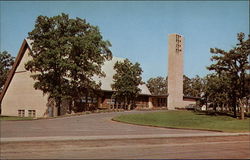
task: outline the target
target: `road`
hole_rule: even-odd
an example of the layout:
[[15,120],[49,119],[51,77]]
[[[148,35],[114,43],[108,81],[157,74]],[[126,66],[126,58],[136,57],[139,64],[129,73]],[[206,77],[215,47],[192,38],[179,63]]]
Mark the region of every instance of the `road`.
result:
[[1,143],[1,158],[16,159],[24,159],[28,158],[35,159],[54,159],[52,158],[61,159],[65,158],[68,159],[78,158],[99,159],[131,159],[135,158],[144,159],[159,159],[157,158],[165,159],[169,158],[194,159],[198,158],[199,159],[203,158],[208,159],[250,159],[250,153],[249,136],[227,136],[225,137],[209,137],[201,138],[203,137],[173,138],[165,138],[143,139],[130,139],[108,140],[96,140],[74,141],[59,141],[23,142]]
[[127,124],[111,121],[111,118],[120,114],[129,114],[137,112],[131,112],[93,114],[87,115],[52,119],[28,121],[1,121],[1,158],[29,159],[60,159],[64,158],[71,159],[75,158],[102,159],[131,159],[136,158],[145,159],[169,158],[194,159],[199,158],[214,159],[245,159],[250,158],[250,138],[249,134],[227,133],[193,130],[175,129],[141,126]]

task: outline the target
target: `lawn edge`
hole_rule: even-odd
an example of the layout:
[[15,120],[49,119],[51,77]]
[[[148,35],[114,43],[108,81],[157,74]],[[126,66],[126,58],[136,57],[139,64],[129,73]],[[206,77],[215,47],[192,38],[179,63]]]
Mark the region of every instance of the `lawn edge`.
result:
[[183,128],[179,127],[181,128],[173,127],[167,127],[152,125],[148,124],[150,125],[143,124],[139,124],[127,122],[114,119],[115,118],[110,119],[115,122],[123,123],[128,124],[140,126],[144,126],[153,127],[160,128],[175,129],[179,129],[192,130],[207,131],[217,132],[230,133],[250,133],[247,131],[240,131],[234,132],[224,131],[218,130],[202,129],[187,128]]

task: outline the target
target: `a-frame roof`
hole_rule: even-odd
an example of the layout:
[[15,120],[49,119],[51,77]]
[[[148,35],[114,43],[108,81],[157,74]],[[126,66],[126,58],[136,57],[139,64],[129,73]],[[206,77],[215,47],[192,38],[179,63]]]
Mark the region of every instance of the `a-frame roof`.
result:
[[12,79],[19,64],[22,59],[25,52],[27,48],[31,51],[30,44],[29,45],[26,39],[24,39],[20,49],[19,50],[18,54],[12,67],[8,74],[6,82],[5,82],[3,90],[0,95],[0,105],[1,103],[3,98],[9,86],[9,83],[10,85]]

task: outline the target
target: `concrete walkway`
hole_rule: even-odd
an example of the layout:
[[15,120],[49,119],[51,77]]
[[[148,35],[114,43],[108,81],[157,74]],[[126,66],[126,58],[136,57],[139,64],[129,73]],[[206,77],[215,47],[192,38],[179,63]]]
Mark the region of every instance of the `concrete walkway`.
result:
[[147,139],[166,138],[183,138],[202,137],[213,137],[232,136],[243,136],[250,135],[250,133],[201,133],[193,134],[195,133],[190,133],[188,134],[160,134],[140,135],[112,135],[92,136],[60,136],[40,137],[19,137],[3,138],[2,137],[0,141],[3,143],[6,142],[20,142],[39,141],[62,141],[81,140],[81,141],[88,140],[114,140],[133,139]]

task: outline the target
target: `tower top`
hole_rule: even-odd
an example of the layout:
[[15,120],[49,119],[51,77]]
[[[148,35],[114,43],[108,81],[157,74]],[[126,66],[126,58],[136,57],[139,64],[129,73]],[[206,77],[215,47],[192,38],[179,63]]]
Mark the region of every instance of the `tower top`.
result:
[[170,33],[172,34],[168,34],[168,36],[177,35],[183,37],[181,34],[175,33]]

